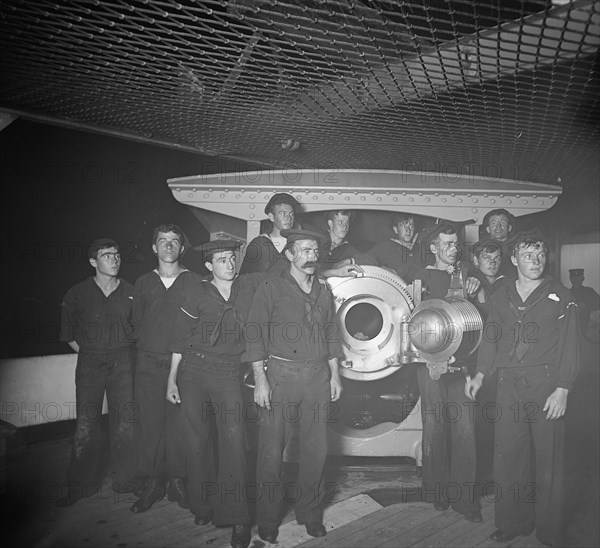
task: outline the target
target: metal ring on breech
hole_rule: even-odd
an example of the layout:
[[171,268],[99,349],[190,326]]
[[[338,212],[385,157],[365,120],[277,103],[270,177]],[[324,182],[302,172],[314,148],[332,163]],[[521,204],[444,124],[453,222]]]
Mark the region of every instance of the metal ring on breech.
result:
[[483,321],[479,312],[473,304],[464,299],[453,297],[447,297],[443,299],[433,299],[422,302],[416,308],[410,320],[410,341],[427,364],[432,379],[439,379],[441,375],[452,369],[450,362],[454,360],[459,361],[469,356],[475,352],[481,341],[483,329]]
[[363,381],[369,381],[384,378],[394,373],[399,367],[408,362],[401,353],[403,339],[402,324],[408,319],[414,307],[413,300],[405,282],[396,274],[384,268],[369,266],[361,266],[359,276],[352,278],[328,278],[328,283],[332,289],[345,357],[341,362],[340,372],[345,378]]

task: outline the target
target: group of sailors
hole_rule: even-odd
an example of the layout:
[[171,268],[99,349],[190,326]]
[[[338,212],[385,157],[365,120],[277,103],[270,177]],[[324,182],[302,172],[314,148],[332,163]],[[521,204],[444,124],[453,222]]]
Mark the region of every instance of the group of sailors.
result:
[[[434,381],[425,364],[417,364],[423,426],[423,498],[441,512],[451,508],[472,522],[481,522],[477,468],[477,423],[469,412],[452,421],[438,410],[447,403],[467,407],[478,399],[496,402],[495,426],[493,486],[496,490],[496,528],[491,538],[502,543],[534,531],[544,545],[562,545],[564,416],[578,366],[577,312],[568,290],[545,273],[549,244],[537,231],[516,233],[514,217],[507,210],[494,210],[485,217],[480,240],[472,249],[472,262],[461,261],[460,224],[443,221],[417,232],[413,215],[398,215],[393,222],[393,237],[363,253],[346,241],[354,213],[335,210],[328,215],[326,233],[295,223],[300,206],[290,194],[277,193],[264,208],[273,228],[250,242],[237,275],[235,241],[214,240],[197,247],[210,276],[200,276],[180,264],[186,241],[180,227],[169,223],[155,228],[152,247],[159,265],[132,284],[119,277],[119,245],[111,239],[97,239],[88,249],[94,275],[70,289],[63,299],[61,339],[78,352],[76,375],[77,422],[63,496],[56,504],[71,506],[100,485],[94,478],[99,422],[105,392],[108,401],[112,488],[117,492],[134,492],[138,498],[130,508],[133,513],[145,512],[165,496],[191,511],[197,525],[232,526],[231,547],[246,548],[251,541],[251,525],[255,520],[261,540],[276,543],[283,501],[293,503],[296,519],[314,537],[324,536],[322,475],[327,451],[327,407],[340,398],[343,389],[338,364],[343,353],[328,276],[355,276],[365,263],[391,269],[407,282],[423,280],[423,299],[445,297],[458,272],[466,294],[488,320],[477,358]],[[299,476],[293,484],[282,482],[283,455],[292,427],[299,433]],[[244,426],[250,415],[260,429],[255,477],[248,469]],[[243,363],[251,363],[255,382],[253,411],[244,404],[241,375]]]

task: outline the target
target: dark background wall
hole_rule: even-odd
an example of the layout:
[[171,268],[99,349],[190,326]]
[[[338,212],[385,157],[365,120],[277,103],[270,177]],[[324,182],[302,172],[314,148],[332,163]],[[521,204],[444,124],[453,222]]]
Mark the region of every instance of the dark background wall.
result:
[[[85,247],[96,237],[107,236],[116,239],[122,246],[122,276],[131,282],[156,265],[150,246],[153,228],[163,222],[174,222],[182,226],[192,244],[196,245],[208,239],[207,232],[186,207],[174,199],[166,183],[167,178],[207,173],[258,169],[252,165],[89,133],[18,120],[0,132],[0,153],[2,181],[1,308],[0,357],[29,356],[69,352],[67,345],[57,342],[60,302],[67,289],[93,272],[85,256]],[[563,181],[565,190],[557,205],[549,211],[520,219],[523,227],[540,226],[553,236],[565,241],[577,234],[598,231],[598,164],[588,180]],[[201,271],[202,265],[196,252],[188,252],[183,261],[188,268]],[[359,241],[358,222],[352,234]]]
[[[167,178],[220,171],[235,171],[248,168],[237,163],[85,132],[18,120],[0,132],[2,187],[2,232],[4,236],[1,248],[1,357],[29,356],[69,352],[67,345],[57,342],[60,302],[67,289],[94,272],[85,256],[86,246],[97,237],[111,237],[120,243],[122,254],[121,276],[132,282],[140,275],[156,266],[151,248],[152,230],[162,222],[174,222],[182,226],[193,246],[205,242],[209,235],[186,207],[174,199],[166,183]],[[197,252],[189,252],[184,257],[185,266],[199,271],[202,267]]]

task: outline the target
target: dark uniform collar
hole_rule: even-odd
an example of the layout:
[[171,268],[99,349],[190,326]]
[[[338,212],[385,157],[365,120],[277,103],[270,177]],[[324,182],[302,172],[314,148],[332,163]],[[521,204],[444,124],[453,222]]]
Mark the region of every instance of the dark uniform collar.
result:
[[528,302],[534,302],[545,293],[550,291],[550,287],[554,281],[552,278],[548,277],[543,279],[542,283],[537,287],[523,300],[519,294],[516,287],[516,280],[512,283],[507,284],[509,299],[515,304],[525,304]]
[[297,290],[304,298],[311,299],[315,298],[315,292],[318,297],[318,292],[320,292],[320,284],[317,278],[317,274],[313,275],[312,283],[310,292],[306,293],[300,286],[295,278],[292,276],[289,268],[287,268],[282,271],[281,276]]

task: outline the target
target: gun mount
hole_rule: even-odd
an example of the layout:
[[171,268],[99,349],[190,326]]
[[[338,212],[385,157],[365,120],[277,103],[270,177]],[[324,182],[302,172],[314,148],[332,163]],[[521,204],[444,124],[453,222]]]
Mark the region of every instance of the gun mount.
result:
[[[329,453],[335,455],[374,456],[410,456],[420,462],[421,422],[415,363],[429,361],[430,375],[440,375],[454,366],[453,357],[467,356],[478,346],[481,335],[481,318],[467,301],[452,296],[420,302],[421,290],[419,281],[408,285],[392,272],[374,267],[364,267],[362,275],[356,278],[329,278],[334,293],[345,351],[341,372],[344,378],[344,393],[339,403],[325,419],[329,424]],[[403,212],[456,221],[474,219],[479,225],[486,213],[497,208],[508,208],[516,217],[548,209],[555,204],[562,189],[551,185],[468,175],[378,170],[289,169],[202,175],[169,179],[168,184],[177,200],[190,206],[192,212],[214,238],[230,237],[248,242],[259,234],[261,222],[265,219],[264,206],[275,192],[291,193],[301,205],[303,214],[308,216],[336,209],[358,210],[366,218],[367,239],[377,241],[376,227],[381,225],[382,213]],[[478,241],[477,225],[465,226],[466,244]]]

